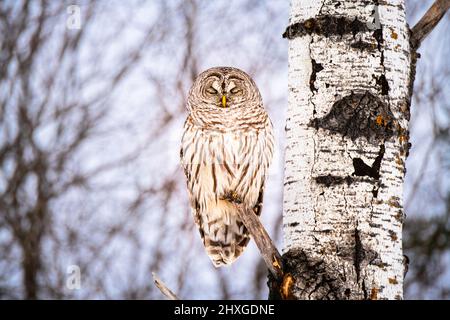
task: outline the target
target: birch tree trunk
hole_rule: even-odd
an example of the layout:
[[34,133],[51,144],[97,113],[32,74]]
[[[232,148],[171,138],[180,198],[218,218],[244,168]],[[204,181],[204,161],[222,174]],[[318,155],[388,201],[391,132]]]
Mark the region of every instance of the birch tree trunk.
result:
[[284,260],[286,276],[283,285],[284,298],[305,299],[402,299],[403,277],[404,273],[402,247],[403,202],[402,197],[405,163],[409,147],[408,129],[411,75],[411,57],[409,43],[409,30],[406,23],[404,0],[366,1],[361,0],[345,1],[292,0],[289,26],[284,36],[289,39],[289,102],[286,129],[287,141],[284,186]]

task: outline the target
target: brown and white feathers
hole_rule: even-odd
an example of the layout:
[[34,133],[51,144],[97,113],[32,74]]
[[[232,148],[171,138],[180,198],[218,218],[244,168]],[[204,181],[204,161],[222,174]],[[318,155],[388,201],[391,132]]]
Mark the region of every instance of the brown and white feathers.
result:
[[187,179],[187,184],[192,211],[207,253],[216,267],[226,264],[230,264],[242,253],[249,241],[248,231],[238,217],[232,202],[242,202],[246,207],[254,210],[257,215],[261,214],[264,185],[273,153],[274,143],[272,124],[263,106],[261,96],[255,83],[246,73],[236,68],[224,67],[207,69],[197,77],[189,93],[187,104],[189,114],[185,123],[180,152],[182,165]]

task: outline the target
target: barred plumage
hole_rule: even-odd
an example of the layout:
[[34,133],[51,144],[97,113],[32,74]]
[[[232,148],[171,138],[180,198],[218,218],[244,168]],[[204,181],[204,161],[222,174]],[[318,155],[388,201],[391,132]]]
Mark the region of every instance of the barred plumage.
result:
[[263,107],[260,93],[252,79],[244,72],[236,68],[220,67],[207,70],[198,76],[189,93],[187,105],[189,113],[184,126],[180,155],[186,177],[192,211],[207,252],[215,266],[232,263],[243,251],[249,240],[248,232],[235,211],[232,201],[240,201],[259,215],[261,213],[264,184],[273,153],[274,141],[271,121]]

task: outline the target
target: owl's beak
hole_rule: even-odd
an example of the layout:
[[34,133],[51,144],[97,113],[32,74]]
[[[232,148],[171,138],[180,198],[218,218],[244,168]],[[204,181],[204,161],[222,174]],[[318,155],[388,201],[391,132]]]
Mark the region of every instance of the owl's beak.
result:
[[226,107],[226,96],[224,95],[222,95],[222,101],[221,99],[222,105],[225,109]]

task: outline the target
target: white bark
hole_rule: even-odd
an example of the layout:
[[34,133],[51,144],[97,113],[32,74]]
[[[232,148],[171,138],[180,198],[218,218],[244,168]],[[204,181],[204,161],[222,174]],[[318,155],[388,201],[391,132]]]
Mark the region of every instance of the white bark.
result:
[[[408,145],[410,54],[408,28],[406,24],[404,0],[377,1],[291,0],[290,28],[286,31],[289,41],[289,102],[286,129],[287,139],[284,191],[284,256],[287,262],[287,272],[294,278],[287,298],[306,299],[401,299],[403,295],[402,232],[403,215],[402,190]],[[375,17],[378,6],[381,31],[377,33]],[[346,123],[358,104],[363,110]],[[340,26],[333,29],[333,22],[338,18]]]

